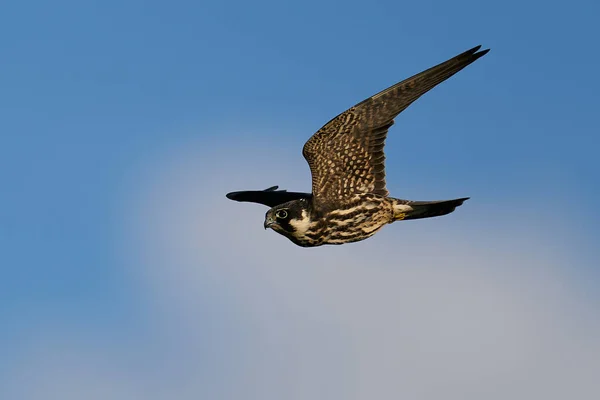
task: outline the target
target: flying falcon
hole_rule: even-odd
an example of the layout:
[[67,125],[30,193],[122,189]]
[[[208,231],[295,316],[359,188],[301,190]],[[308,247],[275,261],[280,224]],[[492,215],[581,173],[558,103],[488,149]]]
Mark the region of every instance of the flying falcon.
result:
[[400,82],[361,102],[335,117],[314,134],[304,145],[303,154],[309,165],[312,176],[312,193],[287,192],[275,186],[262,191],[241,191],[228,193],[227,197],[235,201],[261,203],[271,208],[265,216],[264,228],[271,228],[301,247],[312,247],[327,244],[341,244],[363,240],[373,235],[385,225],[397,221],[435,217],[451,213],[468,198],[438,201],[415,201],[392,198],[386,188],[384,144],[388,130],[394,123],[394,118],[422,95],[489,52],[489,49],[480,51],[480,45],[442,63]]

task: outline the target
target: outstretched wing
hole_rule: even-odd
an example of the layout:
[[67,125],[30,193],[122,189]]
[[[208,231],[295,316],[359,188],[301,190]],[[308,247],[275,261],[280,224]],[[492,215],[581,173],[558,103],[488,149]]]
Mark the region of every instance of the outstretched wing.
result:
[[320,208],[335,207],[356,193],[372,193],[386,196],[390,193],[386,190],[384,144],[388,129],[393,125],[395,117],[423,94],[486,54],[489,50],[478,51],[481,46],[477,46],[455,57],[392,86],[352,107],[331,120],[310,138],[303,147],[303,154],[311,169],[312,179],[313,203]]
[[289,201],[305,198],[310,198],[312,194],[297,192],[288,192],[285,190],[276,190],[279,186],[274,186],[261,191],[239,191],[226,194],[226,197],[232,200],[243,202],[250,202],[262,204],[271,207],[288,202]]

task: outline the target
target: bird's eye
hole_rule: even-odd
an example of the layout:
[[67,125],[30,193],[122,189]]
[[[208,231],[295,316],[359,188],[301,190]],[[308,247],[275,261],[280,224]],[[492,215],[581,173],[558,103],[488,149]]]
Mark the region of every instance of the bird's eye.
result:
[[278,210],[276,213],[276,217],[279,219],[283,219],[287,218],[288,214],[286,210]]

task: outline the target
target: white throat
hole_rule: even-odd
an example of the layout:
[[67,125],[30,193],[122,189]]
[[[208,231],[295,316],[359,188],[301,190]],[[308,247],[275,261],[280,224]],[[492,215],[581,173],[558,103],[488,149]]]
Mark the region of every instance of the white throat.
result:
[[291,234],[297,237],[301,237],[311,228],[312,222],[306,210],[302,210],[301,219],[290,219],[289,224],[296,230]]

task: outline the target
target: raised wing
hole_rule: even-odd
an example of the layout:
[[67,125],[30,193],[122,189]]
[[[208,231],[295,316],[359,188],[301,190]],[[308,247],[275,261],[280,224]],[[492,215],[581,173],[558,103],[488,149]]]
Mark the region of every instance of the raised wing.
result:
[[289,201],[305,198],[310,198],[312,194],[297,192],[288,192],[285,190],[276,190],[279,186],[274,186],[267,189],[259,191],[239,191],[226,194],[226,197],[232,200],[243,202],[250,202],[262,204],[271,207],[288,202]]
[[303,154],[311,169],[313,200],[314,205],[320,208],[335,207],[356,193],[373,193],[386,196],[390,193],[386,190],[384,145],[388,129],[394,124],[394,118],[422,95],[487,53],[489,50],[478,51],[481,46],[477,46],[455,57],[392,86],[361,102],[332,119],[310,138],[303,147]]

